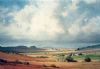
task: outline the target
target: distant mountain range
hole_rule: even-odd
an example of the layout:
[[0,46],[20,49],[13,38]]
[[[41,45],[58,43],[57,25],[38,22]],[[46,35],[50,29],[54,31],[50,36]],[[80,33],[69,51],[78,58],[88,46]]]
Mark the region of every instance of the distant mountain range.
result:
[[77,49],[80,50],[89,50],[96,49],[100,49],[100,44],[96,45],[93,45],[85,47],[79,48]]
[[[40,51],[44,51],[49,49],[38,48],[35,46],[29,46],[31,47],[23,46],[18,46],[14,47],[16,46],[12,46],[4,47],[0,46],[0,51],[10,53],[30,53]],[[87,50],[100,49],[100,44],[96,45],[93,45],[85,47],[79,48],[76,50]],[[50,50],[51,50],[51,49],[50,48]]]
[[36,51],[40,51],[44,49],[38,48],[35,46],[28,47],[26,46],[18,46],[14,47],[12,46],[8,47],[4,47],[0,46],[0,51],[4,52],[13,53],[30,53]]

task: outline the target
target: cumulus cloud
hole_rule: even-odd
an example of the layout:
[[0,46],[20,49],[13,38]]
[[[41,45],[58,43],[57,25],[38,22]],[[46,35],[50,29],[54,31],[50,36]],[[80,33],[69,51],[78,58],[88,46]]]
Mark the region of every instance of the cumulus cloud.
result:
[[[59,23],[57,19],[54,15],[55,15],[55,10],[58,6],[59,5],[59,1],[57,0],[53,1],[49,1],[41,0],[36,2],[38,2],[37,6],[38,4],[38,7],[35,6],[31,3],[30,3],[24,7],[24,8],[19,11],[15,11],[8,14],[14,17],[13,18],[11,21],[13,23],[9,23],[11,24],[7,27],[8,33],[8,35],[12,36],[12,37],[17,39],[21,39],[26,38],[24,39],[39,40],[50,40],[55,38],[60,34],[64,33],[64,31],[62,27]],[[10,30],[10,31],[8,30],[9,28]]]
[[89,20],[86,26],[83,27],[83,30],[85,34],[89,34],[92,35],[92,33],[98,33],[99,30],[100,32],[100,27],[99,29],[100,23],[100,16],[96,16],[98,17],[95,17]]
[[[97,31],[100,31],[100,27],[99,29],[100,23],[100,10],[99,8],[100,4],[99,4],[100,2],[97,2],[97,0],[62,0],[28,0],[28,4],[26,4],[23,8],[17,9],[13,9],[6,14],[4,13],[0,13],[2,15],[0,18],[0,20],[4,20],[4,21],[8,19],[4,16],[10,16],[11,18],[7,20],[10,20],[3,23],[2,21],[1,21],[0,26],[0,36],[2,32],[2,34],[7,34],[4,36],[11,37],[11,39],[19,40],[23,39],[33,41],[43,41],[47,40],[56,41],[54,40],[61,41],[66,41],[64,42],[71,41],[77,41],[79,42],[84,41],[91,42],[91,40],[97,40],[94,38],[99,38],[98,34],[99,35],[100,33]],[[6,9],[2,9],[4,10],[5,13]],[[9,8],[7,8],[7,10],[8,12]]]

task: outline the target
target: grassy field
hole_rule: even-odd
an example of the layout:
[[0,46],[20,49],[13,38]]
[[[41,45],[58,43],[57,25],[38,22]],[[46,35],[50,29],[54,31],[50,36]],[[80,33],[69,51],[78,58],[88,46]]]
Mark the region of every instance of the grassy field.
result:
[[[50,52],[46,54],[43,52],[40,53],[40,52],[32,54],[30,55],[34,56],[36,57],[34,57],[23,55],[15,54],[11,54],[0,52],[0,58],[5,59],[9,61],[14,61],[18,60],[22,62],[27,62],[25,61],[29,62],[29,65],[21,64],[11,65],[13,64],[8,64],[0,65],[0,69],[100,69],[100,62],[96,61],[97,62],[91,61],[93,62],[65,62],[67,61],[63,62],[64,60],[67,56],[66,54],[62,52],[63,53],[57,54],[59,53],[52,52],[52,53]],[[90,54],[88,55],[87,55],[89,57],[93,60],[100,60],[100,55]],[[73,56],[74,59],[78,61],[81,60],[83,61],[85,57],[86,57],[86,55],[79,55],[81,56]],[[62,61],[53,61],[57,59],[58,58]],[[47,58],[43,57],[45,56],[49,58]]]
[[76,60],[84,60],[85,57],[89,57],[93,60],[97,60],[100,61],[100,55],[94,54],[87,54],[89,55],[84,55],[74,56],[72,57]]
[[[25,55],[32,57],[33,57],[40,60],[40,59],[44,58],[42,59],[46,58],[44,59],[51,59],[48,61],[52,61],[50,60],[55,61],[61,61],[61,62],[65,61],[66,57],[68,56],[66,52],[36,52],[32,53],[28,53]],[[98,61],[100,61],[100,54],[89,54],[85,55],[83,54],[81,55],[76,55],[72,56],[72,58],[78,61],[85,61],[83,60],[87,57],[91,58],[91,60],[95,61],[93,60]]]

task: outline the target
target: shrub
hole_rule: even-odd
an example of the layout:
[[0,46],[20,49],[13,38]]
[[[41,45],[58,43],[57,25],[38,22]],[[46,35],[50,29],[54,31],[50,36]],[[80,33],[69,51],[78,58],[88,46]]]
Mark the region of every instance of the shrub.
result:
[[58,67],[54,64],[53,64],[50,66],[56,68]]
[[58,55],[60,56],[65,56],[63,53],[61,54]]
[[81,53],[77,54],[80,55],[84,55]]
[[76,51],[80,50],[80,48],[77,48]]
[[36,56],[36,58],[50,58],[47,56]]
[[46,56],[40,56],[37,58],[49,58]]
[[47,67],[47,65],[43,64],[43,67]]
[[28,62],[24,62],[25,65],[30,65],[30,63]]
[[0,64],[8,63],[7,62],[7,60],[1,59],[0,60]]
[[71,57],[71,56],[69,56],[66,58],[67,62],[78,62]]
[[85,57],[84,61],[87,62],[91,62],[91,58],[89,57]]
[[21,61],[17,60],[14,62],[17,64],[23,64]]

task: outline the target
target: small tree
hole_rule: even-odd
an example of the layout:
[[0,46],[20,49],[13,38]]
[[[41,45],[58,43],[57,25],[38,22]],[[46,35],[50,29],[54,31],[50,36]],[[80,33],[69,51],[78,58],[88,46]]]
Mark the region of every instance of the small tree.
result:
[[67,59],[66,57],[67,62],[78,62],[71,57],[72,56],[67,56]]
[[77,55],[81,55],[80,56],[84,54],[80,53]]
[[77,48],[77,50],[80,50],[80,48]]
[[85,57],[84,61],[87,62],[91,62],[91,58],[89,57]]

